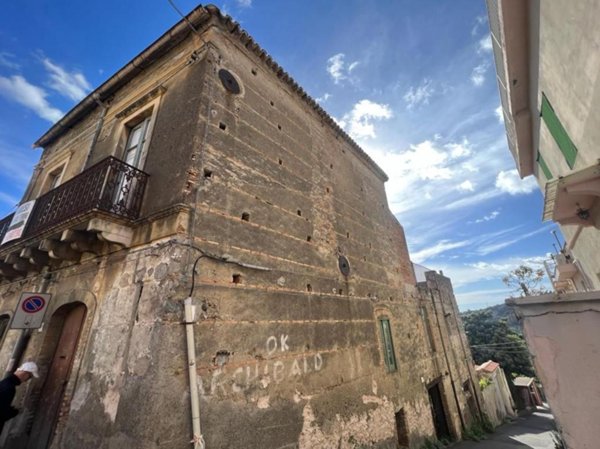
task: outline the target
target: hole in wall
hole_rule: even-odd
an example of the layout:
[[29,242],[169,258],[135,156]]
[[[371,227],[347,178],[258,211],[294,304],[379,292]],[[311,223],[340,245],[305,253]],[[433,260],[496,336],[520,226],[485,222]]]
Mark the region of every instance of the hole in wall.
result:
[[227,126],[222,122],[219,123],[219,128],[222,130],[226,130]]
[[326,193],[330,193],[330,188],[328,187],[326,187]]
[[232,275],[232,282],[235,284],[240,284],[242,279],[240,278],[242,278],[241,274],[237,274],[237,273]]
[[351,237],[350,236],[349,232],[347,232],[346,235],[347,238]]
[[213,174],[212,170],[208,169],[205,168],[203,171],[205,179],[206,178],[211,178]]
[[306,286],[307,292],[312,292],[313,290],[311,284],[307,284]]
[[245,221],[249,222],[250,218],[250,214],[247,212],[243,212],[241,218],[244,222]]
[[270,101],[270,105],[273,106],[274,106],[274,102],[272,101]]
[[239,94],[241,91],[240,85],[235,77],[232,73],[225,69],[220,69],[218,75],[223,85],[226,90],[233,94]]
[[279,125],[277,125],[279,131],[280,130],[281,132],[282,128],[281,125],[277,124]]
[[282,159],[280,157],[278,160],[279,165],[282,165],[283,163]]
[[302,216],[302,213],[300,209],[297,210],[297,215],[300,216]]
[[333,169],[333,164],[330,164],[330,169]]
[[308,241],[306,242],[311,242],[312,238],[310,235],[308,235],[306,240]]
[[251,68],[251,72],[255,77],[257,74],[257,70],[253,68],[252,70]]
[[338,289],[338,294],[341,295],[343,294],[343,290],[342,289]]

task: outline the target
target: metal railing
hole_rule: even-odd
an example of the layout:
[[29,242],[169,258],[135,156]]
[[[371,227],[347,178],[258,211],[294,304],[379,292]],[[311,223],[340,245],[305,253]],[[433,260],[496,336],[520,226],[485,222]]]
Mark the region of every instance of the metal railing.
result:
[[14,215],[14,213],[9,215],[1,220],[0,221],[0,245],[2,241],[9,227],[11,221]]
[[[37,199],[23,237],[29,237],[93,211],[102,211],[123,218],[133,220],[139,217],[144,192],[148,177],[146,173],[111,156],[99,162],[56,188],[51,190]],[[7,219],[6,229],[11,217],[7,217],[0,222],[0,232],[4,223]]]

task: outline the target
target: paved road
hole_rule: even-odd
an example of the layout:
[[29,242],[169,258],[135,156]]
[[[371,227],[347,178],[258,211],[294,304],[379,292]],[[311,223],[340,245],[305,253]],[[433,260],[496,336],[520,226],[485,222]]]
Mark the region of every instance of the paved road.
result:
[[530,415],[519,417],[512,422],[503,425],[498,428],[494,434],[488,436],[488,439],[479,442],[465,441],[452,446],[453,449],[554,449],[554,444],[551,431],[555,428],[554,419],[550,412],[547,408],[538,407],[537,411]]

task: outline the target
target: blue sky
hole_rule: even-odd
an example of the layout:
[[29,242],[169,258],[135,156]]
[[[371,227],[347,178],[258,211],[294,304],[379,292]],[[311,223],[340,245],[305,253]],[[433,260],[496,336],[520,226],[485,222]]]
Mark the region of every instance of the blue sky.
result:
[[[413,261],[451,276],[461,308],[476,308],[501,302],[511,292],[501,283],[501,277],[520,263],[538,264],[552,248],[551,224],[541,224],[542,198],[534,179],[519,180],[507,147],[499,106],[499,100],[484,0],[439,1],[357,0],[303,1],[230,0],[216,5],[233,17],[304,87],[385,170],[391,179],[386,186],[390,207],[405,228]],[[30,147],[58,118],[180,19],[167,1],[96,1],[80,2],[25,0],[5,4],[0,21],[0,218],[11,212],[19,201],[40,152]],[[187,13],[197,4],[186,0],[176,0],[179,9]]]

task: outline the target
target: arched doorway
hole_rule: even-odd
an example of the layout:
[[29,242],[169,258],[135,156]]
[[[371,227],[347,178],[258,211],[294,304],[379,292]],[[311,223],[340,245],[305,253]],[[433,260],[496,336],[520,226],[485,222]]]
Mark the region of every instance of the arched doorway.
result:
[[27,449],[45,449],[49,447],[55,432],[60,410],[79,340],[87,309],[83,303],[77,302],[62,306],[52,315],[40,355],[40,363],[47,364],[48,370],[40,395],[32,425]]

